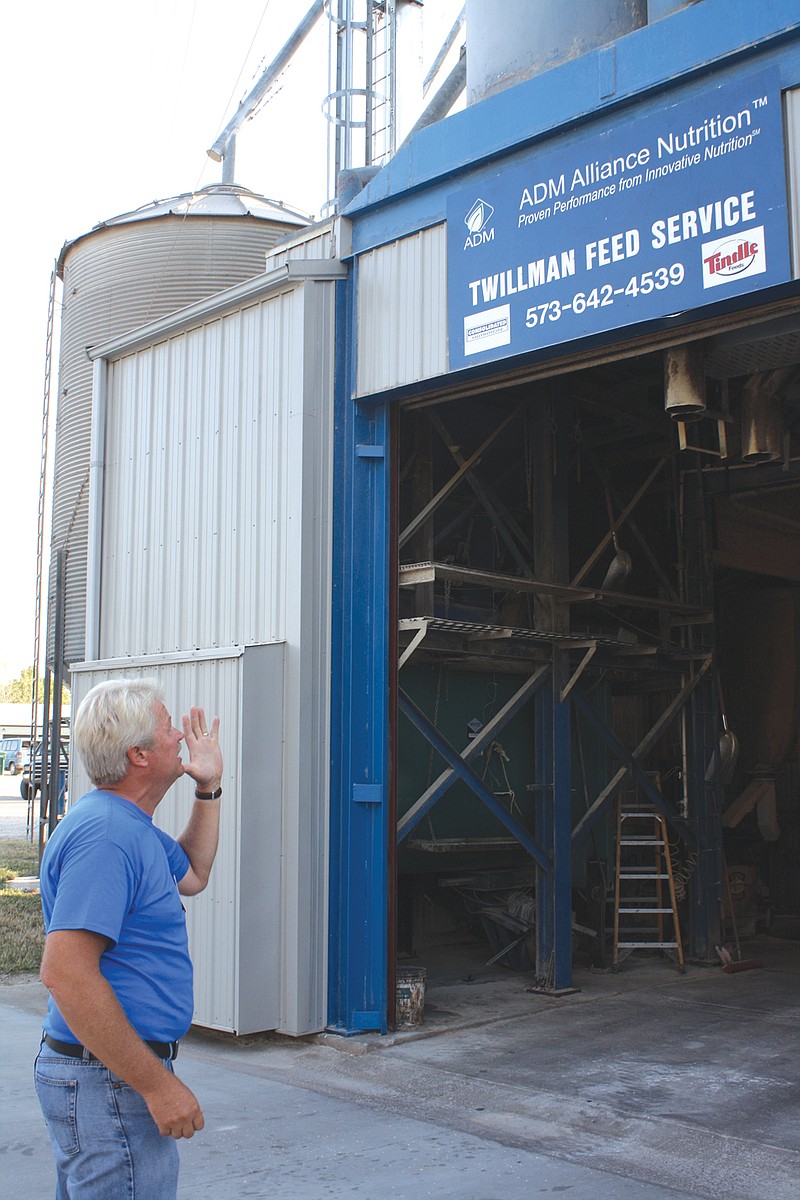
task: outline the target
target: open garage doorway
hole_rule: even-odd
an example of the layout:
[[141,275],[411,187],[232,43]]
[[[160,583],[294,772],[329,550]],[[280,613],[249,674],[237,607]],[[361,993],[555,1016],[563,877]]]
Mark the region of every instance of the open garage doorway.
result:
[[718,963],[718,947],[740,958],[751,936],[797,936],[800,906],[796,880],[800,846],[797,756],[797,599],[800,589],[800,378],[793,339],[768,325],[463,396],[406,401],[398,416],[395,488],[398,537],[398,713],[393,758],[396,765],[396,964],[437,978],[486,979],[510,972],[532,987],[558,992],[570,984],[573,966],[624,972],[630,955],[663,960],[665,971],[692,962]]

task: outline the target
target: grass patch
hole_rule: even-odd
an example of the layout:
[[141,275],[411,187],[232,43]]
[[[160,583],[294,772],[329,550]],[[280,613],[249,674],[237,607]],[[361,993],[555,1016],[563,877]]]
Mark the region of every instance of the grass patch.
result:
[[17,876],[38,876],[39,869],[37,845],[23,838],[0,838],[0,870],[11,874],[4,874],[1,878],[9,878]]
[[0,974],[15,974],[19,972],[38,970],[44,945],[44,935],[40,897],[38,893],[23,892],[2,887],[3,882],[18,876],[38,876],[38,848],[24,839],[0,838],[0,924]]
[[0,892],[0,974],[14,974],[25,971],[35,971],[39,969],[44,945],[44,933],[39,893],[29,893],[6,889]]

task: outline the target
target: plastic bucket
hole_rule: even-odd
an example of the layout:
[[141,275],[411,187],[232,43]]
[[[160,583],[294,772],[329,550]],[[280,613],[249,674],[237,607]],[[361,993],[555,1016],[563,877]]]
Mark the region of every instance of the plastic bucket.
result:
[[426,985],[426,969],[418,967],[397,969],[396,978],[396,1027],[401,1028],[415,1027],[422,1024],[423,1020]]

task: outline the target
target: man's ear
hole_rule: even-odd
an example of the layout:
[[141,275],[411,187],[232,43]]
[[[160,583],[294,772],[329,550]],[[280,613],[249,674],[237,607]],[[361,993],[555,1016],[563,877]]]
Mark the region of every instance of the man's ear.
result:
[[146,750],[139,746],[134,745],[128,748],[127,752],[127,757],[131,765],[135,767],[142,767],[148,765],[148,760]]

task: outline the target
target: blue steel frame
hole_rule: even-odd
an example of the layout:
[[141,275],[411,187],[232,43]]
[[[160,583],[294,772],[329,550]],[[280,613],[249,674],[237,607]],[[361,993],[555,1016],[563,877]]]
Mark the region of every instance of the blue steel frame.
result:
[[[388,396],[370,405],[353,402],[355,376],[357,255],[442,221],[452,183],[476,177],[518,149],[592,119],[599,111],[668,95],[680,83],[685,92],[703,88],[705,76],[775,63],[784,89],[800,85],[800,0],[705,0],[620,40],[498,95],[416,135],[345,211],[353,223],[354,270],[338,288],[335,408],[334,543],[329,980],[329,1023],[341,1033],[387,1028],[389,785],[389,567],[390,429]],[[537,696],[540,775],[536,842],[553,856],[552,888],[546,888],[547,919],[540,922],[539,963],[554,962],[553,985],[567,987],[569,954],[570,823],[569,752],[570,706],[558,698],[568,667],[556,651],[550,695]],[[706,907],[721,874],[715,845],[719,818],[704,797],[696,797],[709,825],[699,838],[710,847],[700,922],[707,943],[713,923]],[[493,371],[461,371],[464,381]]]
[[388,908],[389,902],[388,857],[389,604],[389,573],[390,423],[388,406],[362,407],[352,401],[355,291],[357,267],[338,285],[337,306],[334,453],[333,540],[334,580],[332,618],[332,694],[329,958],[329,1027],[346,1034],[387,1029]]
[[[707,677],[691,697],[688,710],[690,735],[687,779],[690,810],[693,814],[697,838],[697,865],[690,881],[689,892],[691,920],[691,954],[700,961],[717,962],[716,946],[721,944],[723,935],[721,912],[725,890],[722,821],[722,792],[719,769],[719,727],[715,681]],[[708,763],[717,761],[710,780],[706,779]]]
[[551,870],[551,863],[546,853],[531,835],[499,802],[496,797],[459,754],[454,751],[433,725],[405,693],[399,692],[399,709],[437,751],[455,773],[483,802],[486,806],[528,852],[542,870],[549,874]]
[[552,892],[553,968],[549,980],[554,990],[561,990],[572,985],[572,837],[571,710],[569,700],[561,700],[561,693],[570,676],[569,652],[556,646],[553,653],[552,694],[553,763],[553,810],[554,818],[552,852],[553,867]]

